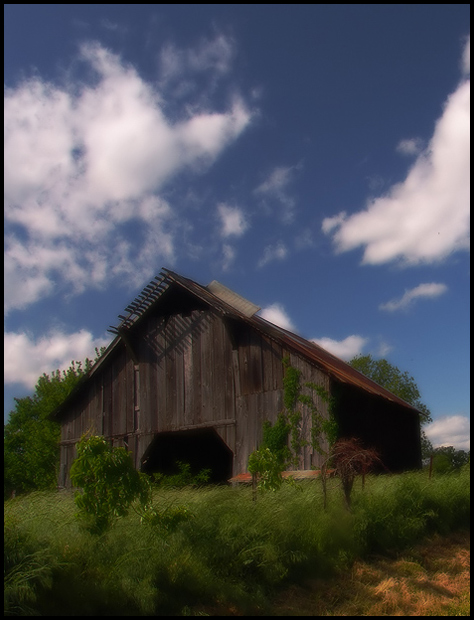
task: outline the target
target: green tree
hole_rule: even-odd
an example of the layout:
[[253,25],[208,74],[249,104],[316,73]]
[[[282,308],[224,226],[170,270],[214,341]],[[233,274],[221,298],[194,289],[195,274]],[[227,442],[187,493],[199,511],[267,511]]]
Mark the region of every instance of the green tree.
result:
[[376,360],[370,355],[360,355],[353,358],[349,363],[352,367],[416,408],[420,413],[420,422],[424,424],[432,421],[431,414],[427,406],[422,402],[418,387],[413,377],[407,372],[403,372],[395,366],[391,364],[385,359]]
[[424,460],[429,459],[431,455],[432,455],[434,450],[433,446],[431,442],[424,431],[422,429],[421,434],[421,444],[422,460]]
[[75,492],[75,502],[79,509],[78,516],[84,523],[87,529],[93,534],[103,534],[111,525],[115,517],[127,515],[130,506],[135,499],[139,498],[144,507],[149,504],[151,488],[147,477],[135,469],[129,452],[122,447],[112,447],[103,436],[83,436],[77,445],[77,457],[71,465],[70,476],[73,485],[81,488]]
[[[9,497],[13,491],[17,493],[54,488],[57,482],[57,472],[59,461],[59,450],[60,424],[50,418],[50,414],[62,403],[83,375],[91,368],[92,362],[88,359],[83,363],[73,361],[67,370],[51,372],[51,375],[44,374],[38,379],[33,396],[15,399],[15,408],[10,414],[9,419],[4,428],[4,496]],[[102,352],[96,351],[98,357]]]
[[458,470],[470,461],[470,451],[461,450],[457,450],[452,446],[442,446],[432,450],[433,458],[433,470],[438,473],[443,473]]

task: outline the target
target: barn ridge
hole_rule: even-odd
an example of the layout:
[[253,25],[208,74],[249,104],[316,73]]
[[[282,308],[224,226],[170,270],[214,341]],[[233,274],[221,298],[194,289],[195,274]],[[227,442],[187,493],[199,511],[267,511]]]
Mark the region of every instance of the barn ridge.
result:
[[[348,364],[322,347],[290,331],[276,325],[255,314],[260,308],[254,305],[255,312],[251,315],[244,313],[224,298],[217,295],[213,292],[211,287],[216,281],[205,287],[166,268],[162,268],[161,274],[148,285],[150,290],[156,281],[156,287],[152,291],[158,291],[158,295],[151,294],[145,297],[149,304],[142,302],[141,296],[145,296],[143,292],[126,309],[132,308],[134,312],[127,317],[119,314],[121,321],[117,327],[110,326],[108,331],[120,336],[146,313],[173,282],[178,284],[214,307],[225,316],[234,317],[247,322],[259,331],[294,348],[309,358],[314,362],[319,364],[340,381],[347,382],[409,408],[416,410],[413,406],[353,368]],[[241,299],[233,290],[225,289]],[[145,295],[147,290],[145,286]]]

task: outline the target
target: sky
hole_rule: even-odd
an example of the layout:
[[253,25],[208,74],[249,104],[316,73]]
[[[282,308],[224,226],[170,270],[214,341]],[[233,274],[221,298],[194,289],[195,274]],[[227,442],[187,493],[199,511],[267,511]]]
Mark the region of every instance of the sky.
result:
[[433,444],[469,449],[470,408],[469,403],[469,240],[470,8],[464,4],[332,5],[7,4],[4,8],[5,406],[6,418],[16,398],[31,394],[39,376],[88,357],[113,339],[107,328],[163,266],[205,285],[215,279],[261,307],[260,316],[316,342],[346,361],[360,354],[384,358],[413,377],[434,420],[425,430]]

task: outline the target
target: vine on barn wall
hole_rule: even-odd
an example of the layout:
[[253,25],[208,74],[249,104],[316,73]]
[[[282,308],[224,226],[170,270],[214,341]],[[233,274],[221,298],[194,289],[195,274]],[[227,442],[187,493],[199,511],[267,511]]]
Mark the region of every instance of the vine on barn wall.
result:
[[[330,396],[328,390],[312,382],[306,382],[301,386],[301,371],[291,366],[290,360],[288,356],[283,359],[285,370],[283,382],[284,388],[284,402],[290,427],[291,439],[290,443],[293,455],[293,464],[297,466],[299,454],[304,446],[309,445],[320,455],[326,455],[338,438],[338,426],[335,416],[335,401]],[[299,404],[305,405],[311,413],[311,419],[310,442],[302,438],[302,412],[297,408]],[[315,402],[315,395],[319,397],[323,402],[328,404],[328,418],[322,415]],[[311,390],[311,394],[301,393],[303,388]],[[327,452],[323,447],[324,438],[329,447]]]
[[[309,445],[319,454],[327,456],[338,435],[338,426],[335,417],[335,403],[326,389],[312,382],[301,383],[301,371],[292,366],[288,356],[282,360],[285,370],[283,380],[284,395],[283,393],[284,411],[279,414],[277,420],[273,426],[268,420],[263,423],[263,440],[261,446],[250,455],[248,467],[250,473],[260,476],[260,488],[276,490],[282,483],[282,473],[290,463],[297,468],[302,448]],[[306,406],[311,413],[311,428],[309,441],[303,438],[303,414],[300,405]],[[328,418],[322,415],[315,402],[315,395],[328,405]],[[329,446],[327,452],[323,447],[324,438]],[[302,393],[303,388],[311,390],[311,394]],[[290,450],[288,446],[288,436],[290,440]]]

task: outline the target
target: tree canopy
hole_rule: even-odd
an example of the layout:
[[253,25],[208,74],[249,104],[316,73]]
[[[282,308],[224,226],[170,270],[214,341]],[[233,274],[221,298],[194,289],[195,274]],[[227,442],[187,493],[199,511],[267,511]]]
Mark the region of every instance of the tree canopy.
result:
[[407,372],[403,372],[385,359],[376,360],[370,355],[360,355],[353,358],[349,363],[354,368],[414,407],[420,412],[420,422],[424,424],[432,421],[431,414],[428,408],[421,400],[421,396],[417,385],[413,377]]
[[49,375],[44,373],[37,381],[33,395],[22,398],[16,398],[14,410],[10,412],[9,420],[4,427],[4,496],[8,497],[13,491],[17,493],[54,488],[57,482],[57,470],[59,462],[59,450],[60,424],[50,418],[50,414],[62,403],[83,375],[92,365],[91,359],[84,362],[72,362],[67,370],[56,370]]

